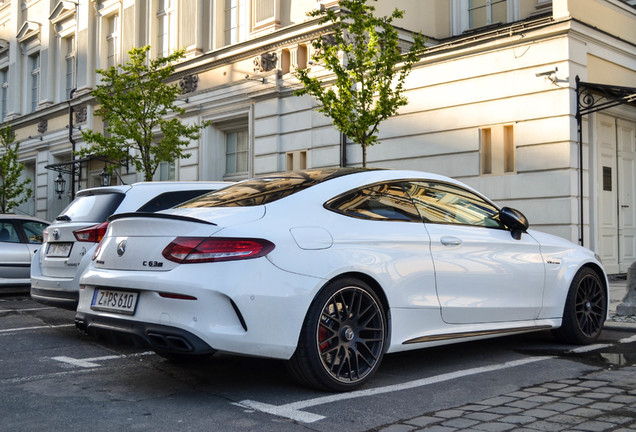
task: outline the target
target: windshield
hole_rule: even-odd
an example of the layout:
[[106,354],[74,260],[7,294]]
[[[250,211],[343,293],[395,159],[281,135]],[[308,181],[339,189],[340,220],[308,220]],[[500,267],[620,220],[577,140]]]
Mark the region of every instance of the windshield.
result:
[[225,207],[241,207],[262,205],[270,203],[293,194],[324,181],[345,175],[362,171],[358,168],[328,168],[285,173],[259,178],[244,181],[217,191],[212,192],[178,206],[176,208]]
[[64,220],[76,222],[104,222],[108,217],[114,213],[124,198],[126,194],[109,192],[109,193],[85,195],[79,196],[69,204],[69,205],[55,220]]

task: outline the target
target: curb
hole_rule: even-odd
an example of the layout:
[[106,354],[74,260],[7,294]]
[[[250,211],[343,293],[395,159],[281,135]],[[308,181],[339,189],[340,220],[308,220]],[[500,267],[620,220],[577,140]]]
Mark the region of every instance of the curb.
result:
[[603,329],[612,330],[630,330],[636,332],[636,321],[630,322],[616,321],[611,319],[604,322]]

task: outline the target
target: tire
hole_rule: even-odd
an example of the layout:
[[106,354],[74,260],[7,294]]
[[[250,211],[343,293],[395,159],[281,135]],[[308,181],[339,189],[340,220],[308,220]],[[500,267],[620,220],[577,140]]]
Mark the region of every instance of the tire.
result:
[[607,292],[598,274],[591,269],[584,266],[575,276],[572,282],[567,296],[562,319],[562,326],[552,332],[561,342],[584,345],[592,343],[599,338],[607,313]]
[[309,308],[301,333],[297,350],[288,363],[288,369],[301,384],[328,391],[347,391],[352,390],[366,383],[377,370],[382,360],[385,348],[387,329],[386,313],[382,304],[373,290],[364,282],[351,278],[345,278],[331,282],[323,288]]

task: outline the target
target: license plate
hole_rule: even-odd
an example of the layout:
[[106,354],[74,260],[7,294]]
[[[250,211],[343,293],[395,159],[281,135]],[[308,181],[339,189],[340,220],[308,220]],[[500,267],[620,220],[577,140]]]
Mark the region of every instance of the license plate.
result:
[[72,246],[72,242],[61,242],[59,243],[49,243],[47,250],[46,255],[50,257],[68,257],[70,253]]
[[91,305],[91,309],[130,315],[134,314],[137,302],[138,296],[137,292],[102,289],[96,289],[94,293]]

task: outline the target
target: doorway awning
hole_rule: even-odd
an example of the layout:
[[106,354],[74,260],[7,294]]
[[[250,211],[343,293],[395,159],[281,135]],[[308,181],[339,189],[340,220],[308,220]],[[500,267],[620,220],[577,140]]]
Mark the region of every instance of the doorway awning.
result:
[[584,82],[580,80],[579,76],[576,76],[576,92],[577,106],[576,115],[578,134],[579,166],[579,244],[584,245],[584,220],[583,216],[584,210],[583,184],[584,180],[583,169],[583,148],[582,117],[585,115],[611,108],[616,106],[628,104],[636,107],[636,87],[630,87]]
[[576,80],[577,104],[577,119],[584,115],[610,108],[618,105],[629,104],[636,106],[636,88],[602,84],[592,83],[580,81],[577,75]]

